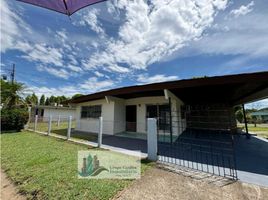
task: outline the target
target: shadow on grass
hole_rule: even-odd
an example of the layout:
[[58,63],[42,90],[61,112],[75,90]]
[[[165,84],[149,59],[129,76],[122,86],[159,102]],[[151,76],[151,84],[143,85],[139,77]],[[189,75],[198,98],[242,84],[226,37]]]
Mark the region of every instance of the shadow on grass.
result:
[[[97,139],[97,135],[93,135],[89,133],[83,133],[72,131],[71,134],[71,138],[75,138],[89,141],[93,142],[97,142],[98,138]],[[67,137],[67,129],[58,129],[56,130],[51,130],[51,133],[57,134],[63,136]]]
[[16,130],[2,131],[1,129],[1,134],[9,134],[18,133],[22,131],[20,130]]

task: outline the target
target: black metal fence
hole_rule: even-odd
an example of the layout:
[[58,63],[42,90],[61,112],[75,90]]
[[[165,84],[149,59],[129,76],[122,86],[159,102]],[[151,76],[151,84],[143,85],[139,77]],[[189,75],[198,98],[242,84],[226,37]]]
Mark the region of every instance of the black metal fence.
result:
[[[206,132],[201,133],[196,130],[186,130],[183,134],[178,137],[175,142],[158,142],[158,147],[159,161],[161,162],[174,164],[190,168],[196,170],[234,179],[237,179],[236,163],[234,149],[234,143],[231,135],[227,133],[208,133]],[[210,134],[214,134],[213,136]],[[215,134],[217,134],[216,138]]]
[[[214,110],[210,109],[208,112],[203,106],[195,107],[191,110],[192,107],[188,107],[187,113],[182,117],[183,113],[178,113],[170,112],[172,121],[165,125],[167,126],[158,131],[158,153],[160,162],[173,164],[216,175],[226,177],[233,179],[237,179],[236,161],[234,147],[234,141],[232,133],[232,119],[228,119],[229,111],[221,110]],[[203,108],[199,110],[195,108]]]

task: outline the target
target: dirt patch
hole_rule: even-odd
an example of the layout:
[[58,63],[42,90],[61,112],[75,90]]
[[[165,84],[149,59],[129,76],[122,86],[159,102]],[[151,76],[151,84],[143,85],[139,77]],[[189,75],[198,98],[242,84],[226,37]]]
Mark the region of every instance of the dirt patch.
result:
[[1,170],[1,195],[0,199],[3,200],[25,200],[26,198],[20,194],[19,194],[17,189],[15,185],[9,180],[5,173]]
[[152,200],[156,199],[161,200],[170,200],[179,199],[190,200],[194,199],[201,200],[245,200],[264,200],[268,199],[268,188],[262,188],[258,186],[242,183],[237,181],[219,186],[220,185],[213,184],[203,179],[198,180],[193,178],[161,169],[157,168],[153,168],[148,170],[142,178],[136,181],[123,191],[117,195],[114,199],[131,200],[138,200],[143,199],[148,200]]

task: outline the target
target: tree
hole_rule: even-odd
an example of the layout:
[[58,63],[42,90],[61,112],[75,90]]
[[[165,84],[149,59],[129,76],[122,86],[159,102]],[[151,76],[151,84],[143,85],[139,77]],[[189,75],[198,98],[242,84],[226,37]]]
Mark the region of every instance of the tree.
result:
[[26,103],[30,105],[37,105],[38,103],[38,98],[35,94],[34,92],[32,95],[28,95],[25,99]]
[[52,104],[56,103],[56,100],[54,96],[52,95],[49,99],[50,104]]
[[32,101],[34,105],[38,105],[38,98],[35,94],[34,92],[32,95]]
[[48,97],[47,97],[45,101],[45,105],[48,105],[46,106],[50,105],[50,101]]
[[244,117],[242,109],[238,109],[235,113],[236,118],[240,123],[244,122]]
[[45,105],[45,95],[43,94],[40,98],[39,104],[41,105]]
[[73,95],[71,99],[73,99],[83,96],[83,94],[78,94],[80,93]]
[[23,93],[26,87],[25,86],[23,83],[14,82],[14,83],[7,82],[3,80],[1,80],[1,103],[3,103],[3,105],[7,107],[12,107],[21,104],[25,104],[23,97],[22,99]]

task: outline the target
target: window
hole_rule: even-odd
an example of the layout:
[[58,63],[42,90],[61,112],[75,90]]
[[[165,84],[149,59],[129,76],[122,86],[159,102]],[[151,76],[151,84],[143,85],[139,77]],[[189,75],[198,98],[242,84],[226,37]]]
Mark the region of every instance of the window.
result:
[[101,106],[99,105],[95,105],[97,106],[82,106],[81,111],[81,118],[97,118],[101,116]]

